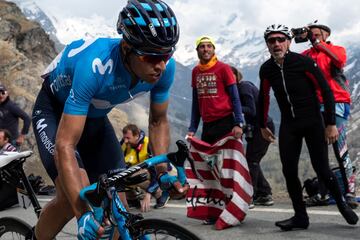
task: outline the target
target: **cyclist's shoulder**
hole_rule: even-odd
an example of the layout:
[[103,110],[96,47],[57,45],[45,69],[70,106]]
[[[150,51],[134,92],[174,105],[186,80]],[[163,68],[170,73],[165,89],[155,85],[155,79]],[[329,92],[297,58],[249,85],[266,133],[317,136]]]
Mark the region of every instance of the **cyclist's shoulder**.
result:
[[173,80],[174,81],[176,65],[176,62],[174,58],[172,58],[167,62],[165,70],[162,75],[160,79],[155,85],[156,86],[163,85],[167,85],[172,84]]

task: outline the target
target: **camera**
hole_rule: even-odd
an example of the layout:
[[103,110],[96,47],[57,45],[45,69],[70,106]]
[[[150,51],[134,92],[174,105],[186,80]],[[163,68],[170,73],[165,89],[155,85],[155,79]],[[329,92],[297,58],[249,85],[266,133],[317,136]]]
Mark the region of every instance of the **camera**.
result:
[[300,43],[308,41],[308,40],[307,36],[304,37],[302,36],[303,34],[308,32],[308,29],[304,27],[300,27],[302,28],[292,28],[291,30],[292,34],[293,32],[294,38],[295,43]]
[[252,140],[253,138],[253,133],[254,127],[252,125],[248,124],[246,124],[243,129],[243,131],[245,135],[245,140],[248,142]]

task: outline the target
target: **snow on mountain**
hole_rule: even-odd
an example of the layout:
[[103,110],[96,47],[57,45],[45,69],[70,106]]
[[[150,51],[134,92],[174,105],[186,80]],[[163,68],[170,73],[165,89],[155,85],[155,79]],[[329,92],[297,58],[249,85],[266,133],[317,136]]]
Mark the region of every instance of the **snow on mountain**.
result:
[[[225,62],[241,68],[247,79],[256,83],[258,80],[257,74],[259,65],[266,60],[269,56],[263,37],[260,33],[243,28],[239,29],[242,24],[238,14],[230,14],[226,23],[219,27],[219,31],[210,34],[215,39],[216,47],[216,53],[221,60]],[[81,38],[106,37],[119,37],[114,26],[110,26],[103,17],[96,15],[86,18],[74,17],[58,18],[48,12],[44,13],[32,0],[11,0],[19,6],[28,18],[39,22],[50,35],[55,35],[63,45],[75,39]],[[360,45],[345,44],[348,54],[348,64],[344,70],[350,81],[350,85],[352,92],[353,102],[360,102],[360,84],[358,80],[360,76],[360,63],[358,60],[360,56]],[[185,66],[192,67],[198,60],[194,42],[190,44],[182,39],[187,37],[182,31],[182,36],[177,47],[175,54],[175,60]],[[308,43],[304,44],[297,44],[293,43],[292,46],[293,51],[299,51],[308,47]]]

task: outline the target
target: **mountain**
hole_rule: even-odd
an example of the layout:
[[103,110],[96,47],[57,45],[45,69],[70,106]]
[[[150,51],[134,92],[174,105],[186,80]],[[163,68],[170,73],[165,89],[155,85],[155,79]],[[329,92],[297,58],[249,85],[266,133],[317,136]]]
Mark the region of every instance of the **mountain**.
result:
[[[216,43],[216,53],[221,60],[237,67],[242,71],[245,80],[253,81],[257,86],[259,82],[258,74],[259,67],[269,56],[263,37],[259,33],[245,29],[238,29],[240,19],[237,14],[229,14],[228,20],[220,27],[218,32],[211,33]],[[104,36],[117,37],[118,35],[113,27],[107,25],[105,20],[98,16],[91,16],[88,18],[71,17],[58,19],[50,14],[44,12],[30,0],[13,0],[20,5],[23,11],[28,18],[38,21],[43,27],[53,38],[58,38],[63,45],[73,39],[84,37],[91,37]],[[170,109],[169,107],[171,125],[175,132],[172,137],[175,139],[184,137],[189,120],[191,101],[191,89],[190,85],[191,69],[197,62],[197,57],[194,45],[182,43],[180,39],[180,43],[175,54],[175,58],[177,61],[177,69],[174,85],[171,90]],[[360,84],[359,80],[360,74],[360,45],[356,45],[348,43],[345,46],[347,50],[348,58],[348,62],[344,72],[350,81],[350,86],[353,103],[352,106],[352,115],[349,126],[349,138],[350,154],[353,159],[359,163],[359,157],[357,154],[360,150],[360,134],[357,128],[360,122]],[[122,105],[120,108],[127,112],[130,121],[137,121],[142,128],[147,125],[148,108],[144,107],[148,105],[148,95],[129,104]],[[277,122],[279,119],[279,114],[276,104],[271,104],[270,114]],[[295,51],[305,47],[293,43],[291,48]],[[272,169],[269,164],[267,169]],[[277,159],[278,155],[273,158]],[[186,33],[182,33],[182,37]]]
[[[36,96],[41,87],[42,81],[40,76],[52,60],[58,53],[53,42],[38,22],[27,19],[16,5],[16,4],[2,0],[0,0],[0,84],[4,84],[8,89],[10,98],[18,104],[18,106],[30,115],[32,111]],[[50,184],[49,179],[43,168],[36,148],[35,137],[31,127],[30,131],[21,150],[30,150],[34,151],[33,156],[26,161],[25,168],[27,173],[41,174]],[[127,120],[126,114],[118,110],[112,110],[110,117],[115,129],[120,133]]]

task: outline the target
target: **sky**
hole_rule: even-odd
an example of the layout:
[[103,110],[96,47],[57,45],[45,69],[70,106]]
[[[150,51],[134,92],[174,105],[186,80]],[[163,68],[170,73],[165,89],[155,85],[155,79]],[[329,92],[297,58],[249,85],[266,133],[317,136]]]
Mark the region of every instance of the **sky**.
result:
[[[205,34],[212,34],[218,32],[221,27],[233,21],[234,28],[238,28],[239,31],[255,31],[260,35],[267,26],[273,23],[282,23],[291,27],[298,27],[303,26],[317,19],[331,27],[333,34],[333,38],[342,42],[351,41],[358,41],[360,37],[360,1],[356,0],[303,0],[301,1],[289,0],[199,0],[167,0],[166,2],[172,7],[179,21],[181,30],[181,36],[180,40],[190,44],[199,36]],[[110,26],[115,26],[119,12],[126,3],[126,0],[63,0],[59,1],[47,0],[34,0],[40,7],[48,10],[58,17],[63,17],[76,16],[85,18],[97,15],[104,18]]]

